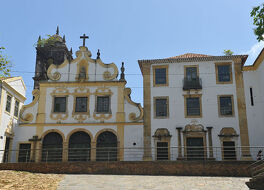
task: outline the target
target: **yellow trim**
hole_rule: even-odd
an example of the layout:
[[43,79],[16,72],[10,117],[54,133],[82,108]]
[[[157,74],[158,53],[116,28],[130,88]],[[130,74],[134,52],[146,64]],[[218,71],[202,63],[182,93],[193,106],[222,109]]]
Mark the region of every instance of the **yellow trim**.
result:
[[[81,82],[86,81],[87,81],[89,80],[88,71],[89,64],[88,64],[87,60],[81,60],[81,61],[77,63],[77,73],[75,77],[76,82],[77,81],[83,81]],[[81,68],[83,68],[84,66],[86,75],[84,79],[80,79],[79,76],[80,78],[80,74]]]
[[101,59],[97,59],[96,62],[97,63],[104,68],[112,68],[114,69],[114,73],[111,75],[112,74],[108,71],[105,71],[103,74],[104,81],[105,80],[112,80],[116,78],[117,78],[118,74],[118,69],[116,65],[114,63],[106,64],[101,61]]
[[[249,147],[250,145],[249,141],[248,128],[247,118],[246,107],[245,97],[244,84],[242,69],[242,60],[239,58],[238,58],[234,60],[235,76],[237,101],[238,116],[240,133],[240,142],[242,147]],[[248,160],[252,159],[251,157],[249,148],[242,148],[242,159]]]
[[88,130],[83,128],[78,128],[76,129],[75,129],[69,132],[66,138],[66,139],[65,143],[69,144],[69,140],[71,136],[72,135],[77,132],[84,132],[88,134],[91,140],[91,144],[94,140],[92,133]]
[[61,74],[57,71],[52,74],[52,70],[55,69],[57,70],[64,67],[69,64],[69,61],[66,59],[64,59],[64,61],[61,65],[57,65],[51,64],[48,69],[47,71],[47,75],[50,80],[55,81],[59,80],[61,78]]
[[[155,96],[157,97],[153,97],[154,112],[153,115],[154,113],[154,118],[157,119],[165,119],[169,118],[169,96]],[[156,116],[156,99],[166,99],[167,103],[167,116]]]
[[186,79],[186,68],[197,68],[197,77],[199,77],[199,65],[184,65],[184,76]]
[[40,94],[40,91],[38,89],[34,89],[32,92],[33,97],[34,97],[33,101],[29,104],[27,105],[23,105],[20,111],[20,121],[23,123],[28,123],[32,122],[32,121],[34,117],[32,113],[27,113],[23,118],[23,114],[25,110],[26,109],[30,107],[32,107],[38,102]]
[[[215,62],[215,72],[216,80],[216,84],[232,84],[233,82],[232,66],[232,62]],[[223,82],[219,81],[218,80],[218,66],[225,66],[227,65],[231,66],[229,67],[230,69],[230,81]]]
[[123,85],[127,82],[117,81],[96,81],[98,82],[93,81],[89,82],[90,81],[86,81],[81,83],[79,82],[40,82],[40,86],[45,87],[74,87],[79,86],[77,87],[86,86],[118,86],[125,86]]
[[62,123],[64,124],[58,123],[29,123],[31,124],[23,123],[18,126],[21,127],[25,127],[30,126],[39,128],[41,125],[41,127],[48,126],[103,126],[101,125],[108,126],[125,125],[143,125],[143,122],[111,122],[113,123],[107,122],[109,123]]
[[[51,94],[50,92],[50,94],[52,98],[52,103],[50,115],[50,119],[55,120],[57,120],[57,122],[61,122],[61,120],[66,120],[68,117],[68,96],[69,92],[67,88],[56,88],[56,90],[55,88]],[[65,104],[66,109],[65,112],[54,112],[54,108],[55,98],[57,97],[65,97],[66,99],[66,106]]]
[[[125,88],[124,91],[124,96],[125,98],[128,102],[130,104],[137,107],[139,109],[140,113],[138,117],[137,118],[136,113],[130,113],[129,116],[129,120],[132,121],[138,121],[143,119],[143,109],[140,103],[135,103],[135,102],[131,100],[130,93],[131,95],[131,89],[129,88]],[[122,98],[121,96],[120,98]]]
[[[153,74],[153,85],[154,87],[167,86],[169,85],[169,81],[168,78],[169,80],[168,76],[169,68],[168,70],[169,65],[154,65],[156,66],[152,66]],[[155,77],[155,70],[158,69],[162,69],[160,68],[165,68],[166,70],[166,83],[164,84],[156,84]]]
[[[185,118],[201,118],[202,116],[202,94],[192,94],[188,95],[183,95],[184,97],[184,108]],[[199,98],[200,110],[200,115],[194,116],[188,116],[187,113],[187,100],[185,99],[190,98],[197,98],[197,97]]]
[[[219,95],[217,96],[218,108],[218,116],[221,117],[234,117],[235,115],[234,104],[234,100],[233,95]],[[220,98],[223,97],[231,97],[232,107],[232,115],[221,115],[220,102]]]

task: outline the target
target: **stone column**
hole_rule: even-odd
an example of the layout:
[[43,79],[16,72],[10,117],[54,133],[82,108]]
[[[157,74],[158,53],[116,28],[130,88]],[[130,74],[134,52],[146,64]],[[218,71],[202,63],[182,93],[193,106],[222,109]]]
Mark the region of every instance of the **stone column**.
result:
[[176,128],[178,135],[178,158],[176,159],[180,160],[183,159],[182,154],[182,150],[181,137],[181,133],[182,127],[178,127]]
[[68,142],[64,142],[63,145],[62,156],[62,160],[63,162],[67,162],[68,160]]
[[212,138],[212,128],[214,127],[208,126],[210,127],[206,127],[208,132],[208,136],[209,148],[209,159],[214,159],[213,154]]
[[96,161],[96,142],[92,141],[91,144],[91,161]]

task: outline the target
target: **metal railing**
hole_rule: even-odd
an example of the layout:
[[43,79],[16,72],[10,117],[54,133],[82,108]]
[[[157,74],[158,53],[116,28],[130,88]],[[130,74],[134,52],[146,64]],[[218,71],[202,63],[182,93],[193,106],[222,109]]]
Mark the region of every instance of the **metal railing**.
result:
[[202,81],[200,77],[199,79],[198,75],[196,78],[191,78],[185,77],[183,80],[183,90],[198,89],[202,89]]
[[256,160],[256,156],[259,150],[264,151],[264,147],[235,147],[233,146],[219,147],[189,146],[184,147],[154,147],[147,149],[142,148],[144,147],[134,148],[136,147],[119,148],[113,147],[91,148],[69,148],[65,149],[61,148],[33,149],[28,149],[12,150],[12,149],[8,151],[0,150],[0,159],[4,162],[13,162],[11,163],[20,162],[60,162],[64,161],[73,162],[77,161],[81,162],[96,161],[143,161],[146,156],[150,157],[154,161],[172,161],[179,160],[194,161],[205,160],[228,161],[235,161],[244,160],[244,155],[253,160]]

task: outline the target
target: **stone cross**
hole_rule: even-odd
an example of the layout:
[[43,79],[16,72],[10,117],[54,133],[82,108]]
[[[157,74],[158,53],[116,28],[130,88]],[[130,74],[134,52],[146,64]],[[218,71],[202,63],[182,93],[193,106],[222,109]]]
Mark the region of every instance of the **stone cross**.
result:
[[34,137],[28,140],[32,142],[33,142],[32,150],[33,150],[32,160],[30,161],[34,162],[35,161],[36,149],[36,143],[39,141],[41,141],[41,138],[37,138],[39,137],[36,135],[34,136],[32,136]]
[[89,37],[84,34],[82,34],[84,35],[79,37],[82,39],[83,39],[83,45],[85,48],[85,40],[89,38]]

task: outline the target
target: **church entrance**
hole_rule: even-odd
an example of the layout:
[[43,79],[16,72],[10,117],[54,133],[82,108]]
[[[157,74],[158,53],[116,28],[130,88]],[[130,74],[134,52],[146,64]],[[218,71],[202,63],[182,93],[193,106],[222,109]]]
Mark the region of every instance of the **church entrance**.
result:
[[203,160],[204,158],[204,145],[203,138],[199,137],[188,137],[187,139],[186,137],[187,151],[187,160]]
[[50,132],[44,137],[42,147],[42,161],[45,162],[57,162],[62,161],[62,156],[63,140],[60,134],[59,134],[55,132]]
[[81,131],[73,133],[70,137],[69,142],[69,143],[68,161],[90,161],[91,145],[91,140],[90,136],[86,133],[82,131]]
[[96,146],[96,160],[99,161],[117,161],[117,139],[116,135],[111,132],[107,131],[100,134],[97,139]]

